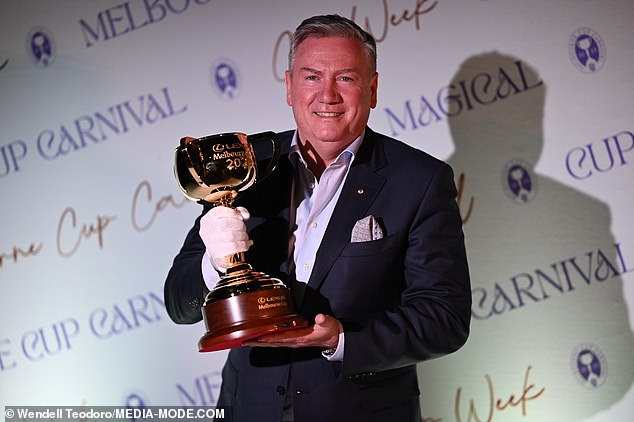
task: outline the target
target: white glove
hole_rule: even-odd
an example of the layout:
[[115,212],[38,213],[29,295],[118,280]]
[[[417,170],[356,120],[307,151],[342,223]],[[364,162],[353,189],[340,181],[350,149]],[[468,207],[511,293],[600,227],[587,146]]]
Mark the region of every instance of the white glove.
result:
[[206,247],[206,251],[214,268],[218,271],[224,273],[231,264],[230,259],[233,255],[239,252],[246,252],[253,243],[249,238],[247,232],[245,222],[250,216],[246,208],[242,207],[233,208],[222,206],[216,206],[208,211],[200,220],[200,225],[199,234]]

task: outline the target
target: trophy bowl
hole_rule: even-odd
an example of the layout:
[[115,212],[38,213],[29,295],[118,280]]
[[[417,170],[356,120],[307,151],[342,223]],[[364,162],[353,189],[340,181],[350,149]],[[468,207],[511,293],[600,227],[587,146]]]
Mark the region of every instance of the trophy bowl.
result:
[[[291,292],[282,281],[255,270],[245,260],[244,253],[240,252],[230,257],[230,265],[215,287],[207,295],[201,311],[207,332],[198,342],[199,352],[209,352],[243,346],[244,342],[264,335],[308,326],[308,322],[295,312]],[[234,199],[238,194],[264,179],[273,172],[279,159],[279,141],[275,132],[266,132],[250,135],[235,132],[206,136],[201,138],[183,137],[175,152],[174,172],[181,190],[188,199],[201,203],[210,203],[216,206],[231,206]],[[272,150],[272,157],[265,169],[258,172],[258,166],[252,144],[269,140]]]

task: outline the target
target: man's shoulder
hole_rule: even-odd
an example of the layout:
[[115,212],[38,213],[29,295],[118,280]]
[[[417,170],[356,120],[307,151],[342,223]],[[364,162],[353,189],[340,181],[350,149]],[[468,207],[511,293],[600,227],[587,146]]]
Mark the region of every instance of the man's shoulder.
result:
[[287,142],[289,145],[294,135],[295,131],[294,129],[288,129],[290,130],[280,131],[282,132],[277,132],[277,134],[281,142]]
[[377,144],[381,146],[385,154],[388,161],[399,160],[408,163],[418,163],[427,167],[432,166],[432,167],[446,165],[445,162],[418,148],[401,140],[378,132],[370,131],[370,136],[372,136]]
[[282,139],[292,139],[293,134],[294,136],[295,129],[289,129],[281,132],[277,132],[277,133],[281,140]]

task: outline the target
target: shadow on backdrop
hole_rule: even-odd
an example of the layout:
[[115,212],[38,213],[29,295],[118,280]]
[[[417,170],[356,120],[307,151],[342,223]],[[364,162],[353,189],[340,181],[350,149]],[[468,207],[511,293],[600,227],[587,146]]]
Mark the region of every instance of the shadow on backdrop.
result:
[[610,210],[607,204],[535,171],[544,143],[543,122],[546,84],[531,66],[517,58],[493,52],[472,57],[462,63],[449,85],[449,123],[455,151],[448,161],[454,169],[460,192],[459,197],[472,279],[473,305],[472,332],[467,345],[456,354],[420,365],[423,413],[429,420],[484,421],[495,420],[578,421],[589,417],[619,401],[631,386],[634,376],[634,337],[629,322],[621,275],[631,268],[610,231]]

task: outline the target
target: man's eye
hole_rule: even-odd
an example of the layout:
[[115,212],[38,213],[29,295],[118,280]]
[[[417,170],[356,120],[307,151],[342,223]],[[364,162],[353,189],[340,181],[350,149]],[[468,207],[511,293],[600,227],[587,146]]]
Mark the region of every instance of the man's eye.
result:
[[345,81],[353,81],[353,78],[352,78],[348,76],[342,76],[341,75],[340,80]]
[[308,80],[317,80],[317,76],[313,75],[309,75],[308,77],[307,75],[305,79]]

